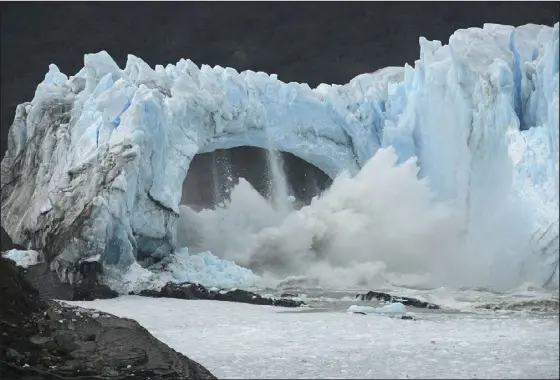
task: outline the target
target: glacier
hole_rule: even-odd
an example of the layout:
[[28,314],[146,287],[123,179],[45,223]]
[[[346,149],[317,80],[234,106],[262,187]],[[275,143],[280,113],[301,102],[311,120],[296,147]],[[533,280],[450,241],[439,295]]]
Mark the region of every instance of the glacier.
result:
[[[518,27],[486,24],[481,28],[458,29],[445,44],[420,38],[420,57],[414,66],[391,67],[358,76],[345,85],[320,85],[312,90],[307,84],[283,83],[273,74],[196,65],[184,58],[174,65],[152,67],[131,54],[122,70],[106,52],[85,55],[83,69],[69,78],[52,63],[30,102],[18,105],[9,134],[7,151],[1,163],[1,224],[15,243],[40,251],[63,282],[81,281],[74,264],[99,257],[109,272],[127,273],[144,262],[161,260],[180,251],[178,241],[182,186],[194,154],[246,145],[289,152],[316,166],[340,184],[308,208],[291,216],[292,220],[328,219],[328,210],[336,210],[341,215],[362,200],[382,194],[396,203],[383,210],[413,220],[406,231],[399,231],[400,221],[380,221],[387,242],[377,248],[401,253],[383,256],[394,263],[410,259],[405,253],[415,250],[413,227],[426,232],[422,246],[425,252],[434,251],[435,262],[453,254],[453,244],[459,242],[469,260],[442,261],[444,266],[455,265],[459,271],[474,273],[488,267],[487,277],[523,281],[558,286],[559,24],[552,27],[530,24]],[[406,184],[420,192],[425,206],[410,206],[417,215],[408,215],[397,206],[413,196],[396,188],[369,190],[377,170],[387,171],[379,176],[387,186]],[[452,207],[462,226],[450,232],[457,240],[449,241],[442,231],[430,236],[435,229],[455,221],[442,215],[444,207]],[[381,267],[362,260],[368,249],[354,247],[351,265],[361,266],[363,271],[379,271]],[[336,188],[360,194],[340,201],[334,195]],[[422,225],[425,210],[439,223]],[[409,234],[395,245],[400,232]],[[331,229],[342,228],[332,219]],[[429,203],[437,203],[433,210],[426,210]],[[374,212],[376,199],[368,199]],[[295,233],[293,228],[283,228],[285,233]],[[413,262],[421,266],[422,256]]]

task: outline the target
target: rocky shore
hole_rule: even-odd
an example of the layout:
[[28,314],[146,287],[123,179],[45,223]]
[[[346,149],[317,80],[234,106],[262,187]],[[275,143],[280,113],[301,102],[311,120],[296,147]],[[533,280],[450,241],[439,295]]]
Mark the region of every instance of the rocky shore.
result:
[[65,306],[57,302],[43,298],[35,288],[29,283],[11,260],[0,258],[0,378],[13,380],[20,379],[32,380],[39,379],[111,379],[115,380],[134,379],[216,379],[213,375],[204,367],[170,348],[155,338],[135,321],[91,310]]

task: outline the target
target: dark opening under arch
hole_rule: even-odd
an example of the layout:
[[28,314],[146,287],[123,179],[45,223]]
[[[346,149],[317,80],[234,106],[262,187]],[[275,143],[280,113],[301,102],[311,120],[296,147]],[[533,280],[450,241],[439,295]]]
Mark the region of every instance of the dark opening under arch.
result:
[[[271,176],[269,167],[268,150],[250,146],[242,146],[228,149],[221,149],[206,153],[196,154],[190,164],[186,179],[183,184],[181,203],[189,206],[194,209],[210,208],[216,204],[226,199],[228,191],[238,182],[239,177],[245,178],[262,196],[269,196],[269,191]],[[312,198],[330,186],[332,180],[321,170],[302,159],[290,153],[284,152],[277,152],[284,171],[289,193],[296,198],[296,204],[309,204]]]

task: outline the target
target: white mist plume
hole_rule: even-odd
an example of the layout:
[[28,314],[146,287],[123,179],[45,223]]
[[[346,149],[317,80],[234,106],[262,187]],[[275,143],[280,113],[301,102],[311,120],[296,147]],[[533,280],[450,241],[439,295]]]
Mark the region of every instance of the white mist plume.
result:
[[[463,213],[452,205],[436,202],[426,179],[417,178],[418,170],[415,158],[396,166],[397,156],[392,148],[379,150],[354,178],[345,172],[336,178],[331,187],[309,205],[286,214],[278,211],[245,180],[241,179],[232,191],[230,200],[213,210],[203,210],[199,214],[182,205],[179,235],[180,245],[188,246],[191,252],[209,250],[220,257],[231,260],[268,277],[279,279],[288,276],[309,276],[328,286],[374,285],[392,279],[406,275],[410,278],[430,278],[433,286],[487,285],[491,280],[504,282],[503,278],[496,278],[486,269],[495,264],[494,259],[509,261],[507,254],[497,255],[496,242],[488,242],[488,252],[478,243],[470,241]],[[496,227],[496,236],[500,237],[507,226]],[[509,269],[503,272],[515,273]]]

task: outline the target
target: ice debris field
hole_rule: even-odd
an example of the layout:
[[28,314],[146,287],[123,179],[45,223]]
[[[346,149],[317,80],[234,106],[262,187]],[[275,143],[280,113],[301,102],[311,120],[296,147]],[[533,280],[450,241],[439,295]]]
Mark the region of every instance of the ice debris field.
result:
[[559,378],[559,329],[558,318],[464,315],[436,315],[414,321],[391,318],[381,314],[359,315],[333,312],[328,313],[284,312],[272,307],[213,301],[190,301],[123,296],[116,299],[71,303],[83,307],[94,308],[122,317],[134,318],[163,342],[201,363],[219,378],[346,378],[522,378],[526,379]]

